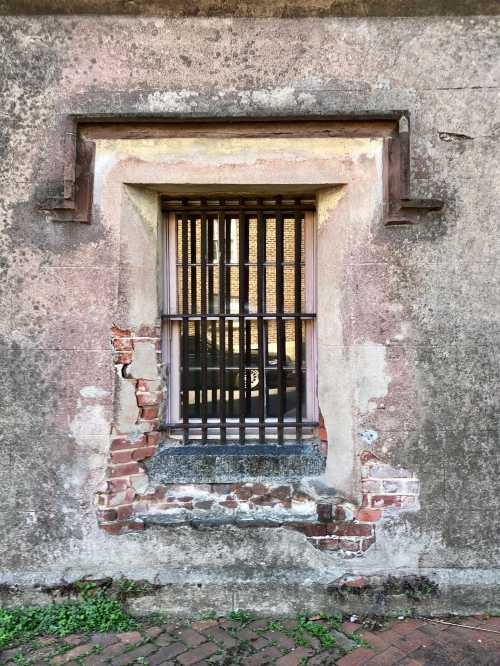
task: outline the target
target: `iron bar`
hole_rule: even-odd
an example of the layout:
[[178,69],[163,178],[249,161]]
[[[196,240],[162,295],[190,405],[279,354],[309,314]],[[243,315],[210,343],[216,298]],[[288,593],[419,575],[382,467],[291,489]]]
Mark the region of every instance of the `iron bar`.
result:
[[[266,255],[266,220],[261,211],[257,216],[257,308],[259,312],[264,312],[266,307],[265,288],[265,269],[263,265]],[[262,443],[265,439],[265,419],[266,415],[265,386],[264,339],[264,325],[262,317],[257,317],[257,326],[258,348],[259,352],[258,359],[258,374],[259,378],[258,405],[259,429],[259,439]]]
[[[223,445],[226,441],[226,428],[224,424],[226,417],[226,398],[225,355],[225,316],[219,317],[219,406],[220,430],[220,439]],[[218,218],[219,262],[219,314],[222,315],[226,313],[225,306],[225,242],[225,222],[224,215],[220,214]]]
[[[207,351],[207,320],[205,316],[201,320],[201,399],[202,437],[202,443],[206,443],[207,440],[208,430],[206,425],[208,416],[208,407],[207,403],[208,397],[207,364],[208,366]],[[202,213],[200,233],[201,237],[200,242],[200,257],[201,261],[200,278],[201,278],[200,309],[202,314],[206,316],[207,310],[207,215]]]
[[[182,321],[182,338],[181,342],[182,348],[182,385],[181,389],[182,393],[182,412],[183,422],[186,426],[184,433],[183,440],[184,444],[188,444],[189,433],[187,428],[189,423],[189,393],[188,386],[189,370],[188,366],[189,354],[189,320],[185,318]],[[181,218],[182,252],[183,261],[187,262],[188,254],[188,219],[187,214],[183,213]],[[183,313],[187,312],[189,308],[188,277],[188,269],[185,265],[182,272],[182,305]]]
[[[285,335],[284,324],[282,316],[277,315],[276,320],[277,344],[277,373],[278,395],[278,421],[283,421],[285,410],[286,397],[285,374],[283,369],[285,357]],[[276,308],[277,312],[282,312],[284,308],[284,272],[283,268],[284,252],[284,223],[282,214],[279,211],[276,215],[276,304]],[[278,428],[278,440],[280,444],[283,440],[283,430],[280,425]]]
[[[302,437],[302,428],[301,424],[302,418],[303,385],[302,378],[302,321],[298,316],[295,320],[295,346],[296,400],[296,419],[298,423],[296,429],[296,438],[299,442]],[[295,232],[295,242],[294,253],[295,257],[294,288],[294,307],[296,312],[300,313],[302,306],[302,283],[301,278],[302,242],[302,229],[303,219],[302,214],[296,214],[294,222]]]
[[245,246],[246,236],[246,218],[244,213],[240,211],[239,218],[238,232],[239,238],[238,250],[239,268],[238,283],[239,305],[239,340],[238,344],[239,350],[239,385],[238,389],[239,393],[239,440],[240,444],[245,444],[245,420],[246,414],[245,395],[245,320],[243,314],[247,305],[246,298],[246,269],[245,262],[246,250]]

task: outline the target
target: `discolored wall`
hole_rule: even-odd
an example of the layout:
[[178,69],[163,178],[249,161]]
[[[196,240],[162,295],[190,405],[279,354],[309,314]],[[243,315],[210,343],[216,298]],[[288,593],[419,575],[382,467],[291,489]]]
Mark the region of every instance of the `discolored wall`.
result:
[[[1,582],[24,586],[105,574],[182,582],[182,608],[198,609],[209,603],[196,584],[207,586],[215,605],[275,607],[257,591],[260,585],[288,595],[276,607],[289,611],[306,591],[310,606],[328,604],[327,585],[347,574],[419,573],[435,579],[443,591],[442,609],[493,608],[500,542],[498,530],[499,410],[498,192],[500,20],[496,17],[231,19],[211,18],[9,16],[0,23],[1,73],[0,175],[1,239],[0,353],[6,377],[0,417],[0,485],[4,491],[0,515]],[[344,287],[356,346],[356,364],[363,376],[354,398],[364,406],[351,433],[360,446],[395,468],[405,468],[420,481],[420,510],[394,513],[377,525],[377,540],[363,557],[351,559],[312,548],[304,534],[285,529],[239,530],[231,526],[208,530],[153,528],[137,534],[110,535],[97,528],[94,499],[105,472],[116,403],[111,331],[124,311],[123,284],[142,267],[142,257],[124,247],[121,226],[107,224],[96,205],[91,224],[55,223],[36,204],[48,194],[60,194],[63,170],[63,119],[68,113],[154,114],[179,118],[307,116],[390,111],[396,109],[410,112],[412,197],[444,199],[445,208],[410,227],[371,226],[368,241],[351,236],[349,248],[354,266]],[[324,392],[334,400],[342,389],[334,376]],[[161,604],[171,609],[173,602],[166,592]]]

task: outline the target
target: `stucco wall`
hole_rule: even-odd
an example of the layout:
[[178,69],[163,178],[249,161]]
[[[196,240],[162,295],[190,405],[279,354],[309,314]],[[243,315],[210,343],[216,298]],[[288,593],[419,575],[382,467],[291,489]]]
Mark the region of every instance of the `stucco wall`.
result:
[[[397,568],[434,575],[442,586],[467,583],[470,602],[484,603],[481,595],[499,565],[498,498],[499,296],[498,232],[500,106],[499,101],[500,21],[496,18],[374,19],[181,19],[102,17],[4,18],[0,26],[1,66],[0,178],[2,219],[1,244],[0,352],[5,376],[1,415],[0,484],[4,492],[0,511],[1,577],[7,582],[44,582],[107,573],[176,579],[181,571],[185,581],[222,582],[259,576],[323,585],[348,571],[387,572]],[[375,449],[388,461],[411,469],[421,481],[421,510],[388,523],[370,558],[345,564],[308,547],[302,535],[283,531],[238,533],[230,528],[206,533],[180,527],[173,536],[161,530],[126,536],[125,554],[96,528],[92,494],[99,481],[94,460],[109,443],[103,432],[112,419],[113,368],[110,358],[110,327],[119,309],[119,274],[113,264],[120,242],[119,227],[109,228],[95,214],[91,225],[54,224],[35,208],[48,183],[60,183],[62,171],[61,116],[70,112],[148,112],[184,115],[297,115],[408,108],[412,121],[412,195],[445,199],[445,210],[416,228],[379,228],[366,251],[365,279],[376,285],[381,280],[390,286],[371,329],[365,333],[373,343],[386,344],[386,313],[399,308],[408,324],[403,342],[391,351],[412,368],[417,390],[393,403],[380,401],[367,376],[367,399],[375,407],[359,427],[379,433]],[[81,432],[87,418],[96,424],[96,433]]]

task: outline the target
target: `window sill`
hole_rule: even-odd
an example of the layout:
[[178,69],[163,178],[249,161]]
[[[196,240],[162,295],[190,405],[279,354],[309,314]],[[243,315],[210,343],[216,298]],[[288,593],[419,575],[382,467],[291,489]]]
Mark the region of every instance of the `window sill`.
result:
[[251,482],[263,479],[277,481],[292,481],[311,476],[319,476],[325,471],[326,457],[321,451],[320,441],[315,440],[307,443],[290,443],[279,446],[274,444],[240,445],[234,444],[222,445],[215,443],[208,445],[192,445],[163,448],[154,456],[144,463],[150,481],[157,484],[178,483],[218,483]]

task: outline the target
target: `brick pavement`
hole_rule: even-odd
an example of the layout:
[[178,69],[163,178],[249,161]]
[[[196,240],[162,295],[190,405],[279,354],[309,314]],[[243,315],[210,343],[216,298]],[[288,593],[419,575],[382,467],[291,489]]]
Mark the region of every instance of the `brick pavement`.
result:
[[[387,622],[381,630],[374,631],[346,621],[339,632],[327,619],[318,617],[313,620],[317,631],[306,631],[294,620],[259,619],[244,623],[225,619],[195,620],[191,622],[172,622],[154,625],[142,624],[136,631],[68,636],[62,639],[51,637],[36,638],[27,644],[7,649],[0,654],[0,665],[23,666],[30,664],[39,666],[48,664],[90,666],[105,664],[116,666],[139,664],[146,666],[186,666],[207,664],[257,666],[272,664],[279,666],[366,666],[500,666],[500,618],[474,617],[455,621],[475,627],[469,629],[413,619]],[[325,631],[329,633],[333,644],[325,647]],[[488,629],[498,633],[485,632],[481,629]]]

